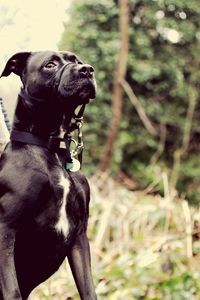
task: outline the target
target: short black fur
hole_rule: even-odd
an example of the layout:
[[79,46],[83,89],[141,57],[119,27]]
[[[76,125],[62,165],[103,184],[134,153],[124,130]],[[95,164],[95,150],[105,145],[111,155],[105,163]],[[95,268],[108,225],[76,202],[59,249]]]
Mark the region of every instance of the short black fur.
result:
[[[81,300],[97,300],[94,289],[90,267],[90,257],[88,240],[86,235],[89,209],[90,190],[87,180],[81,172],[71,173],[65,170],[57,154],[43,147],[11,141],[6,147],[0,159],[0,300],[25,300],[34,288],[53,274],[67,256],[80,296]],[[58,136],[62,129],[62,124],[67,125],[70,121],[74,111],[78,105],[88,103],[95,95],[96,85],[92,67],[84,64],[73,54],[69,52],[58,52],[45,51],[41,52],[26,52],[15,54],[8,62],[1,76],[8,76],[12,71],[21,77],[23,86],[18,98],[13,125],[13,129],[29,132],[40,137]],[[65,211],[66,235],[56,227],[60,218],[63,201],[66,201]],[[65,188],[67,192],[66,198],[64,200]]]

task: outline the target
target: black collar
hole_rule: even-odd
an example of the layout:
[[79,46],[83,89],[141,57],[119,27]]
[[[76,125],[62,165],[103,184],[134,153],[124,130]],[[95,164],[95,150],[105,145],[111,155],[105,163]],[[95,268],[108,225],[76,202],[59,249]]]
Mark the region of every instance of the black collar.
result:
[[[19,142],[17,143],[36,145],[47,149],[52,153],[57,153],[65,169],[69,170],[72,168],[73,164],[73,158],[70,149],[71,138],[66,135],[62,138],[58,136],[50,136],[46,138],[42,137],[40,137],[31,133],[17,130],[13,130],[11,131],[10,140],[13,142]],[[61,142],[64,142],[65,146],[63,149],[61,146]]]
[[29,132],[22,131],[18,130],[12,130],[10,136],[10,140],[15,142],[19,142],[25,144],[30,144],[35,145],[46,148],[51,151],[53,152],[57,152],[60,147],[60,145],[61,141],[65,142],[67,145],[68,141],[66,138],[62,138],[58,136],[52,136],[54,135],[47,137],[40,137]]
[[[78,160],[80,167],[82,163],[83,147],[82,134],[81,130],[84,110],[86,105],[82,105],[77,113],[74,113],[72,118],[73,122],[71,121],[66,130],[66,132],[63,137],[58,136],[54,135],[50,135],[49,137],[42,137],[33,134],[29,132],[12,129],[10,136],[10,140],[13,142],[19,142],[17,143],[36,145],[40,147],[44,147],[53,153],[57,153],[63,165],[67,170],[71,170],[73,167],[73,162]],[[77,143],[72,137],[72,132],[76,130],[78,131],[77,139]],[[70,146],[71,142],[75,142],[75,150],[70,151]],[[61,146],[61,142],[64,142],[65,147],[63,149]],[[77,157],[77,159],[74,158]]]

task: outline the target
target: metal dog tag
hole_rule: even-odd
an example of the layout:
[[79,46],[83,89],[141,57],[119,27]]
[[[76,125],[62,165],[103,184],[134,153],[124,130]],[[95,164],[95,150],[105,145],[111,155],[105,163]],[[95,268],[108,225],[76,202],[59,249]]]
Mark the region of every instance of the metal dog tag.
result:
[[79,171],[81,166],[79,161],[77,159],[73,158],[72,164],[72,168],[70,168],[70,170],[71,172],[75,172]]

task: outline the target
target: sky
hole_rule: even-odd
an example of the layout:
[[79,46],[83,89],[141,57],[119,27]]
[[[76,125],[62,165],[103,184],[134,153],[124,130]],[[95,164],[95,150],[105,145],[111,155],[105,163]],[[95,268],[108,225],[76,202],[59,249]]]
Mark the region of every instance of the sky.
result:
[[[17,52],[21,51],[48,50],[56,50],[64,29],[63,22],[67,21],[69,17],[66,11],[72,0],[0,0],[0,74],[8,58]],[[7,78],[0,78],[0,97],[3,98],[5,105],[8,109],[10,114],[12,114],[15,106],[15,100],[20,86],[20,82],[16,75],[11,75]]]

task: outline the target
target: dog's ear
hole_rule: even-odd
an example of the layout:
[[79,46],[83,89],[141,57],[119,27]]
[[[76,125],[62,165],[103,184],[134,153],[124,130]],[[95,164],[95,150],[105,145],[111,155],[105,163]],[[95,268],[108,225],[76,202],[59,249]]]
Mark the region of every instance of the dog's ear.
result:
[[11,72],[12,72],[20,76],[22,75],[23,70],[25,67],[27,60],[31,53],[32,52],[19,52],[12,56],[8,61],[0,77],[7,76],[11,74]]

